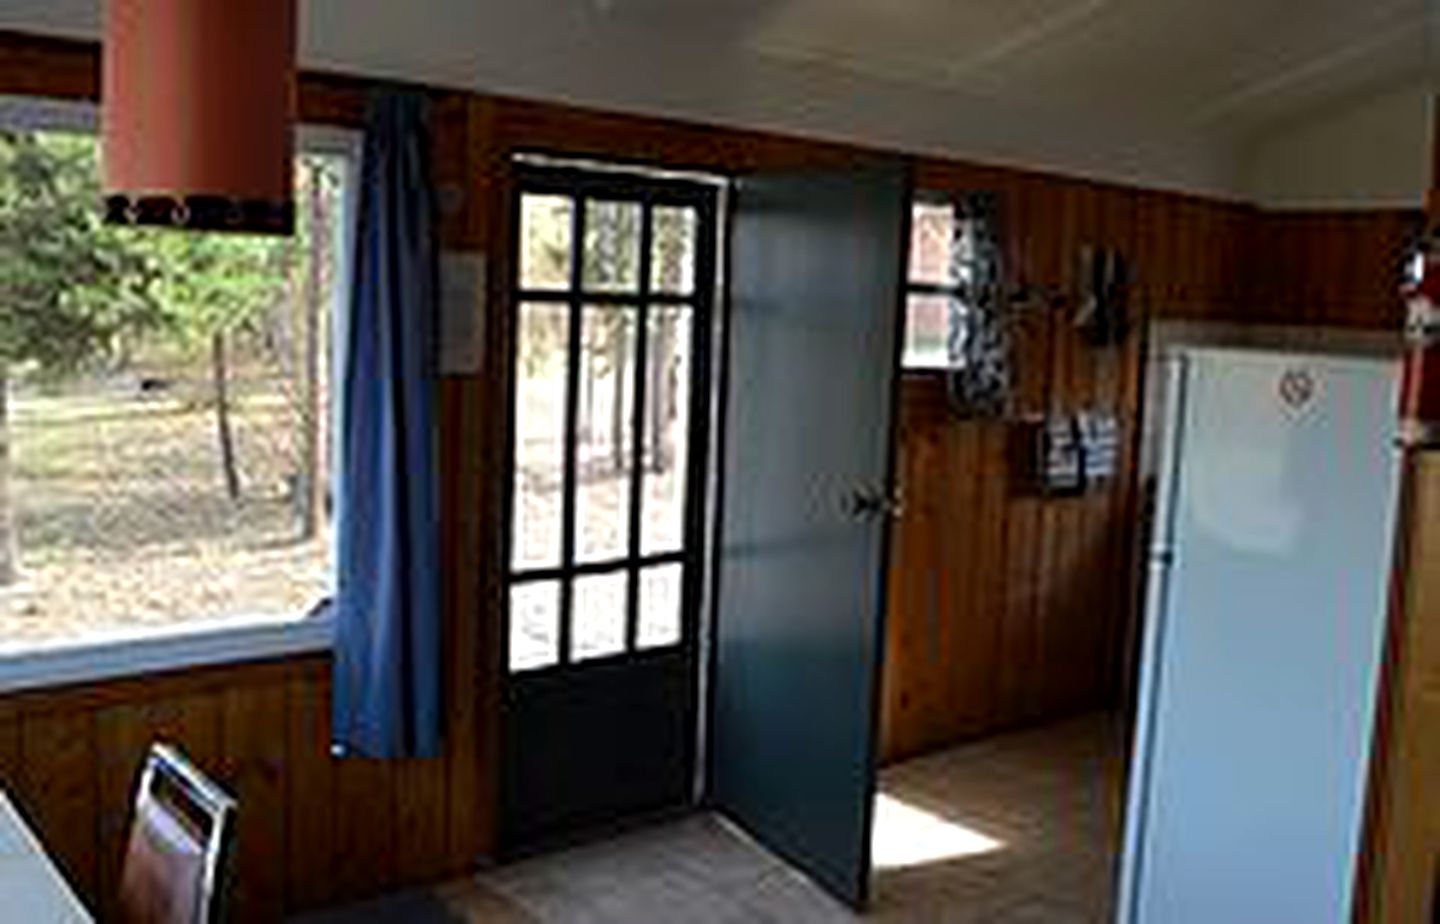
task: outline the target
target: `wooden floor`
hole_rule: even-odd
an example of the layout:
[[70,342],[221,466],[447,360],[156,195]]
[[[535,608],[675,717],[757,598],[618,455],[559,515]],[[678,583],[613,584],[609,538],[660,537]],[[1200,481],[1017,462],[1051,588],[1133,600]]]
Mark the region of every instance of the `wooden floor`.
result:
[[[1094,715],[1040,729],[994,738],[891,767],[884,773],[875,834],[876,873],[874,906],[865,919],[899,924],[953,922],[1076,924],[1108,921],[1113,863],[1119,836],[1123,742],[1115,722]],[[309,924],[494,922],[498,924],[634,924],[638,922],[770,922],[788,924],[856,921],[857,917],[718,818],[701,814],[597,843],[522,862],[432,890],[307,917]]]

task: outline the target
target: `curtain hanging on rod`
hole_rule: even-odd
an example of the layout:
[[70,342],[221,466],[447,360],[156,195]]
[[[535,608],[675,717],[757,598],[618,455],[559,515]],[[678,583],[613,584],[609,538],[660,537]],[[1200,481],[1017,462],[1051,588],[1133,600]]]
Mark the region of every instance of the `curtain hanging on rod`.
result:
[[415,92],[383,91],[371,99],[362,164],[361,201],[351,305],[341,331],[339,458],[337,630],[333,686],[333,734],[336,753],[385,758],[436,756],[440,749],[441,684],[436,435],[434,413],[437,250],[425,98]]

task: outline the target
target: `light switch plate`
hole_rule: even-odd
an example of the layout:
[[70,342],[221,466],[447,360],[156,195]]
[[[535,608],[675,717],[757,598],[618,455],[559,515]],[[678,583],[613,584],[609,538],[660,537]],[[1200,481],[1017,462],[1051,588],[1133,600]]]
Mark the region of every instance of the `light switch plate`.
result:
[[484,369],[487,262],[484,253],[471,251],[445,251],[440,257],[440,328],[439,365],[441,375],[477,375]]

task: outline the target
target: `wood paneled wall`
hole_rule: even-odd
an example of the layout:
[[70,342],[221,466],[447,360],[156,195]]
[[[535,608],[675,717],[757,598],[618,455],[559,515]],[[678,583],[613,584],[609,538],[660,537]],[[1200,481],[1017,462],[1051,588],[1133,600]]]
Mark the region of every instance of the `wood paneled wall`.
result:
[[[95,908],[103,912],[112,893],[131,783],[144,745],[157,736],[175,740],[236,789],[242,802],[238,919],[251,920],[461,873],[494,847],[501,637],[500,562],[507,420],[510,157],[517,151],[538,151],[733,173],[765,167],[845,166],[874,152],[797,138],[489,97],[437,93],[435,133],[446,247],[485,252],[490,260],[485,367],[481,374],[445,379],[440,390],[448,751],[440,761],[405,763],[337,761],[328,756],[328,659],[316,656],[0,697],[0,777]],[[1008,460],[1010,433],[1002,424],[958,422],[947,416],[935,381],[905,382],[900,424],[907,511],[897,536],[885,702],[886,748],[891,754],[908,753],[1005,725],[1078,710],[1113,700],[1119,647],[1131,614],[1131,535],[1137,501],[1132,453],[1109,488],[1082,499],[1044,501],[1017,489]],[[1139,273],[1133,304],[1144,314],[1232,319],[1260,317],[1248,295],[1254,247],[1271,247],[1291,226],[1257,235],[1253,209],[1203,199],[1082,182],[1036,173],[926,160],[917,163],[918,186],[937,189],[994,189],[1003,195],[1015,279],[1073,291],[1080,243],[1109,243],[1134,256]],[[1121,347],[1099,350],[1081,345],[1059,312],[1032,315],[1021,325],[1017,409],[1026,414],[1090,406],[1116,410],[1131,441],[1139,399],[1140,333]],[[93,99],[97,92],[94,46],[0,33],[0,93]],[[299,98],[305,119],[355,125],[362,117],[364,81],[306,74]]]
[[1363,870],[1359,921],[1375,924],[1433,921],[1440,912],[1440,769],[1440,452],[1420,451],[1410,453],[1405,463],[1401,529],[1388,672],[1393,684],[1384,700],[1372,785],[1369,839],[1374,851]]
[[[485,366],[477,375],[445,378],[439,394],[442,459],[442,544],[446,621],[446,755],[437,761],[398,763],[333,759],[328,752],[329,660],[320,656],[91,684],[60,690],[0,697],[0,777],[94,910],[104,912],[111,902],[133,780],[145,745],[157,738],[172,739],[236,792],[241,802],[237,920],[270,921],[285,913],[460,874],[495,849],[501,635],[500,562],[507,420],[508,312],[503,310],[509,266],[510,166],[513,153],[540,150],[730,173],[762,166],[845,165],[870,155],[861,150],[800,139],[488,97],[437,92],[433,128],[445,247],[486,253],[490,260]],[[0,94],[94,101],[98,94],[98,56],[93,45],[0,32]],[[362,123],[366,81],[306,73],[298,91],[302,121],[353,126]]]
[[[0,696],[0,780],[61,862],[89,906],[105,917],[113,898],[135,775],[146,745],[159,738],[179,744],[203,768],[231,787],[239,798],[236,921],[276,921],[283,913],[460,874],[492,848],[493,801],[488,792],[491,739],[476,691],[481,687],[482,524],[491,518],[473,408],[486,397],[481,376],[446,378],[439,393],[442,504],[441,539],[445,633],[445,754],[436,760],[395,762],[332,758],[329,750],[329,656],[230,666]],[[482,249],[486,200],[473,137],[477,117],[469,95],[435,92],[432,129],[437,183],[459,195],[447,197],[440,236],[447,249]],[[92,45],[0,33],[0,93],[92,101],[98,95],[98,57]],[[363,122],[366,81],[306,73],[298,89],[302,121],[357,128]]]
[[[1356,921],[1362,924],[1386,924],[1393,921],[1434,921],[1440,918],[1440,785],[1440,647],[1440,453],[1433,447],[1410,447],[1402,469],[1397,552],[1385,662],[1371,767],[1365,853],[1360,866]],[[1433,99],[1431,187],[1426,201],[1425,228],[1430,235],[1440,228],[1440,98]],[[1419,368],[1431,376],[1440,371],[1422,364]]]
[[1404,247],[1418,236],[1423,217],[1418,205],[1415,210],[1290,211],[1257,213],[1250,232],[1249,319],[1262,322],[1336,327],[1400,330],[1404,323],[1404,302],[1397,296]]
[[1137,276],[1130,303],[1137,325],[1124,345],[1097,349],[1081,342],[1068,322],[1074,299],[1023,319],[1017,331],[1016,418],[1095,407],[1118,416],[1125,448],[1118,478],[1083,498],[1041,499],[1025,485],[1015,458],[1018,429],[1013,423],[960,421],[946,410],[942,384],[934,375],[916,374],[904,381],[900,421],[900,476],[905,503],[892,555],[882,722],[882,757],[895,760],[1021,724],[1121,705],[1138,613],[1137,525],[1141,506],[1136,472],[1144,348],[1142,326],[1147,318],[1398,330],[1404,312],[1396,291],[1401,253],[1417,226],[1419,214],[1406,211],[1263,212],[1247,206],[1004,170],[929,163],[918,172],[921,186],[934,190],[987,189],[1000,193],[1010,271],[1016,282],[1036,284],[1073,297],[1080,249],[1085,244],[1115,246],[1131,258]]
[[[905,505],[892,555],[882,722],[882,756],[891,761],[1008,727],[1115,704],[1136,589],[1133,556],[1137,501],[1134,443],[1140,402],[1145,317],[1234,317],[1244,314],[1244,233],[1254,213],[1243,206],[1018,172],[928,164],[919,175],[924,189],[989,189],[1000,193],[1009,271],[1014,280],[1059,292],[1060,304],[1023,316],[1016,330],[1014,420],[1036,420],[1048,413],[1093,409],[1114,414],[1121,425],[1121,466],[1112,482],[1082,497],[1043,499],[1027,484],[1021,459],[1028,430],[1012,421],[962,421],[947,409],[942,382],[932,374],[913,374],[903,382],[900,421],[900,479]],[[1132,260],[1137,274],[1130,302],[1137,323],[1121,345],[1098,348],[1083,343],[1071,324],[1081,247],[1086,244],[1116,247]]]
[[455,756],[439,761],[385,762],[333,759],[329,752],[329,669],[326,657],[213,669],[9,697],[0,702],[0,778],[87,903],[103,920],[111,917],[135,776],[146,748],[155,739],[174,742],[235,792],[242,806],[237,841],[235,912],[236,921],[275,921],[283,911],[372,893],[400,883],[422,881],[462,871],[472,856],[474,818],[456,798],[475,768]]

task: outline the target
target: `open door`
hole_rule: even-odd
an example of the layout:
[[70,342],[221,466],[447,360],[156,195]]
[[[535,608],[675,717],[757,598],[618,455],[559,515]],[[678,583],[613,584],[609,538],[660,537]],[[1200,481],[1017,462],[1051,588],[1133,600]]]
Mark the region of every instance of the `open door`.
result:
[[710,803],[763,843],[851,906],[864,906],[868,890],[885,573],[892,491],[892,434],[910,192],[907,170],[897,163],[848,172],[750,177],[736,184],[730,267],[731,312],[728,349],[709,761]]

